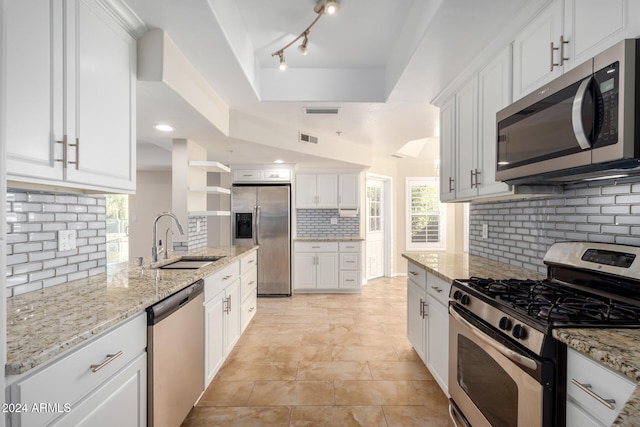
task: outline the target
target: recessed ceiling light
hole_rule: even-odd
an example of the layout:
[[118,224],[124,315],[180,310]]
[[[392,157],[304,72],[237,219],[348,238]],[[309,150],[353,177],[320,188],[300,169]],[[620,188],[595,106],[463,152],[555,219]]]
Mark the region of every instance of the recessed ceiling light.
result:
[[171,126],[166,124],[156,124],[158,125],[154,125],[154,128],[160,131],[167,132],[172,132],[174,129],[175,128]]
[[275,162],[273,163],[280,164],[284,163],[284,160],[278,159],[273,161]]

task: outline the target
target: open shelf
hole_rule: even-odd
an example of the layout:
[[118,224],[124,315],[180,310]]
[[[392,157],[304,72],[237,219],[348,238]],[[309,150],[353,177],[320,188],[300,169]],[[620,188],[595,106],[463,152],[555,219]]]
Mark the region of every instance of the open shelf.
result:
[[190,216],[230,216],[230,211],[189,211],[188,214]]
[[209,194],[221,194],[226,195],[230,194],[230,189],[225,188],[216,186],[190,186],[188,191],[199,192],[203,192]]
[[208,172],[223,172],[228,173],[230,172],[230,168],[219,162],[215,161],[189,161],[189,166],[204,169]]

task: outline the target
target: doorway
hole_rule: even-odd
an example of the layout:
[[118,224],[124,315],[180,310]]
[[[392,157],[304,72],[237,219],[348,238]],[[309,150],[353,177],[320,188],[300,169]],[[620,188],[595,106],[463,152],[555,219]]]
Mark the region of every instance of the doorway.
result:
[[391,198],[391,178],[389,177],[371,174],[367,174],[366,185],[366,277],[368,281],[377,278],[390,276],[391,266],[391,208],[390,204]]

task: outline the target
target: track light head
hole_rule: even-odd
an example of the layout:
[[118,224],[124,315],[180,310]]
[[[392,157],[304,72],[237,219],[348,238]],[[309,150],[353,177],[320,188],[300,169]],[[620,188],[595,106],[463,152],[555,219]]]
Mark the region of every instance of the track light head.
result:
[[308,43],[308,33],[305,33],[303,41],[298,47],[298,49],[302,55],[307,55],[308,51],[307,49]]
[[324,4],[324,13],[329,14],[327,15],[332,15],[334,14],[339,10],[340,6],[338,2],[334,0],[327,0]]
[[279,69],[283,71],[287,69],[288,67],[287,63],[285,62],[284,53],[283,51],[279,51],[278,53],[279,59]]

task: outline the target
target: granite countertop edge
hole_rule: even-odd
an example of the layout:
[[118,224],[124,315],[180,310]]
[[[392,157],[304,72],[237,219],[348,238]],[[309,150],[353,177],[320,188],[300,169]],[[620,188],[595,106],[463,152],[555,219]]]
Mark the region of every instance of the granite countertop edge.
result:
[[339,242],[360,241],[364,241],[365,239],[361,237],[357,236],[326,236],[324,237],[299,237],[293,238],[293,241],[304,242],[324,242],[322,241],[332,242],[336,241]]
[[[636,383],[640,382],[640,329],[604,329],[582,328],[553,329],[553,337],[561,342],[607,367],[625,376]],[[543,279],[547,275],[536,271],[511,265],[464,253],[440,252],[410,252],[401,254],[406,259],[418,265],[441,279],[449,282],[455,279],[465,279],[475,275],[479,277]],[[636,426],[640,425],[640,386],[636,388],[612,425],[618,427]]]
[[[13,297],[7,298],[7,361],[5,365],[5,377],[20,375],[46,363],[76,346],[144,312],[146,308],[199,280],[211,275],[256,250],[259,246],[225,246],[204,248],[183,252],[174,252],[168,259],[152,264],[150,258],[144,258],[141,266],[135,261],[120,264],[101,274]],[[221,260],[196,270],[164,270],[155,268],[178,260],[184,256],[195,257],[204,257],[224,255]]]

